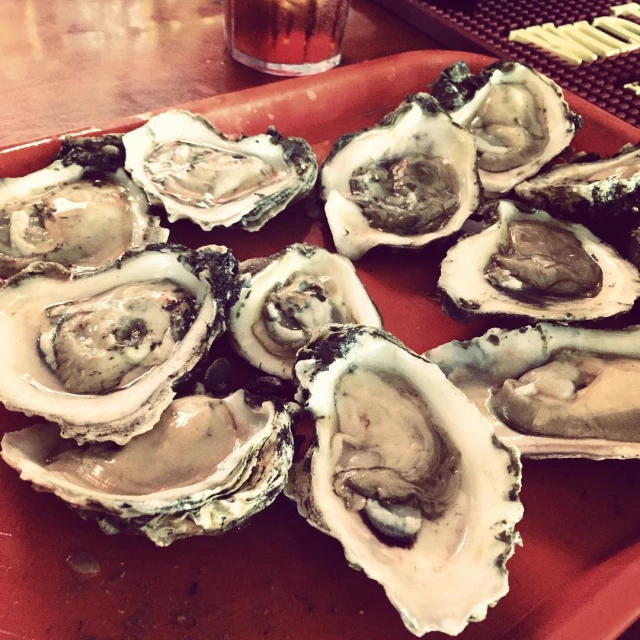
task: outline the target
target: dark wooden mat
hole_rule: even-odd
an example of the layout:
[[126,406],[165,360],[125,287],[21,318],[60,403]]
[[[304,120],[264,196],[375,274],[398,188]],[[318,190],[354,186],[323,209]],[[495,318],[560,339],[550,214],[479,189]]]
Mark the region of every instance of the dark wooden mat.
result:
[[508,41],[509,33],[513,30],[551,22],[557,26],[584,20],[591,23],[594,18],[611,15],[610,7],[624,2],[612,0],[549,0],[542,2],[527,0],[494,0],[429,2],[422,0],[375,0],[379,4],[413,24],[426,33],[449,47],[485,53],[501,58],[510,58],[531,66],[555,80],[558,84],[633,125],[640,126],[640,96],[630,89],[625,89],[623,85],[640,81],[640,50],[635,51],[575,66],[537,47]]

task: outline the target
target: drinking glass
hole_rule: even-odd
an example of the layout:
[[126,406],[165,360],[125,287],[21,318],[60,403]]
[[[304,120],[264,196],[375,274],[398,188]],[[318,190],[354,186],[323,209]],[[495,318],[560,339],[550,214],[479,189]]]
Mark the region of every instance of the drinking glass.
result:
[[342,44],[350,1],[346,0],[225,0],[225,26],[227,42],[234,59],[255,69],[276,75],[295,76],[312,74],[327,70],[339,64]]

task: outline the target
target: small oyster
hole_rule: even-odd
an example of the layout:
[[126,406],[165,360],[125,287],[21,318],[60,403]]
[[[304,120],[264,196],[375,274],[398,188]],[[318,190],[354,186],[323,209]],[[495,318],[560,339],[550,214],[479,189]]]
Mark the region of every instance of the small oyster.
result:
[[75,438],[78,442],[110,440],[122,445],[134,436],[150,429],[174,396],[173,385],[195,366],[225,325],[226,308],[235,298],[237,287],[234,278],[238,264],[226,248],[209,246],[194,252],[178,245],[153,245],[140,252],[128,254],[107,267],[73,277],[59,265],[40,263],[41,274],[34,270],[11,278],[0,291],[0,343],[5,361],[4,375],[0,379],[0,399],[9,409],[40,415],[61,425],[62,437]]
[[518,447],[525,457],[640,458],[640,406],[637,389],[640,379],[640,328],[634,327],[620,331],[594,330],[541,323],[535,326],[510,331],[491,329],[485,335],[466,342],[453,341],[424,353],[425,357],[438,365],[445,374],[492,422],[497,436],[504,442]]
[[478,234],[464,238],[448,252],[442,264],[438,286],[446,295],[445,310],[463,319],[483,314],[504,314],[528,318],[571,322],[608,317],[628,311],[640,293],[640,272],[581,225],[558,221],[542,211],[522,212],[510,201],[500,201],[497,206],[498,220]]
[[291,378],[297,350],[306,345],[315,329],[329,323],[359,323],[381,328],[380,314],[369,297],[352,264],[348,259],[311,245],[295,244],[272,256],[248,260],[241,264],[242,286],[238,301],[231,309],[229,323],[231,343],[235,350],[256,367],[268,373],[287,379]]
[[107,136],[94,139],[68,139],[64,141],[60,156],[48,167],[20,178],[0,179],[0,278],[9,278],[36,261],[54,262],[75,270],[85,270],[102,266],[120,257],[127,251],[137,249],[153,243],[166,241],[169,231],[159,226],[159,218],[148,215],[148,205],[144,192],[132,182],[122,168],[124,153],[119,136]]
[[537,206],[546,209],[559,216],[576,220],[585,223],[600,223],[604,226],[610,225],[612,219],[627,211],[637,211],[640,206],[640,147],[622,148],[620,153],[612,158],[590,162],[578,162],[559,165],[546,172],[518,185],[515,190],[520,198]]
[[417,248],[457,232],[478,205],[479,193],[474,143],[471,135],[455,124],[433,98],[426,93],[406,97],[400,106],[374,127],[341,137],[335,144],[324,165],[322,172],[323,197],[327,200],[325,210],[338,253],[355,260],[377,245]]
[[282,490],[293,455],[293,443],[290,427],[297,405],[284,403],[278,408],[269,400],[256,405],[248,403],[243,390],[223,399],[215,399],[204,396],[188,396],[173,401],[165,410],[153,430],[135,438],[122,448],[107,442],[82,447],[62,440],[55,425],[45,424],[6,434],[2,441],[2,458],[38,490],[52,492],[88,519],[95,519],[106,533],[126,532],[144,534],[158,545],[165,546],[180,538],[201,534],[217,535],[242,524],[251,516],[270,504]]
[[330,325],[317,331],[309,344],[298,352],[294,380],[299,388],[299,398],[316,421],[317,437],[303,460],[293,466],[285,493],[297,502],[299,511],[312,525],[341,541],[348,561],[382,585],[410,631],[419,636],[436,629],[452,635],[460,633],[470,620],[482,620],[491,606],[508,591],[506,563],[518,538],[513,528],[523,514],[518,497],[521,469],[517,454],[494,437],[490,424],[461,392],[449,383],[437,367],[400,344],[394,337],[379,330],[356,325]]
[[478,76],[473,76],[464,62],[459,62],[444,71],[433,85],[433,94],[451,114],[452,119],[466,128],[473,134],[477,143],[479,173],[483,187],[490,192],[505,193],[527,178],[538,173],[539,169],[569,145],[577,128],[581,125],[581,118],[570,110],[562,95],[562,90],[549,78],[520,63],[500,61],[487,66]]
[[317,174],[317,161],[308,143],[300,138],[285,138],[271,127],[266,134],[236,139],[226,138],[203,117],[184,111],[168,111],[151,119],[142,127],[124,135],[123,140],[126,150],[126,166],[133,178],[146,192],[150,200],[165,207],[170,223],[186,217],[207,232],[216,226],[228,226],[238,223],[246,230],[256,231],[293,201],[302,197],[313,187]]

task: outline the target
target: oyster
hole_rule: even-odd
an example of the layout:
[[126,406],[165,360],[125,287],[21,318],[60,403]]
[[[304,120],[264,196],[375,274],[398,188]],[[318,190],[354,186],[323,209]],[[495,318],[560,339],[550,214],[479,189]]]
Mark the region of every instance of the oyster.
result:
[[126,251],[144,247],[148,244],[167,241],[169,231],[159,226],[159,218],[148,215],[148,205],[144,192],[132,182],[122,168],[124,153],[120,159],[118,152],[119,136],[107,136],[94,139],[65,140],[59,157],[48,167],[20,178],[0,179],[0,278],[9,278],[36,261],[55,262],[78,271],[99,267],[122,256]]
[[628,311],[640,293],[640,272],[581,225],[558,221],[542,211],[522,212],[510,201],[500,201],[497,206],[498,218],[496,222],[479,233],[463,239],[448,252],[442,264],[438,286],[446,295],[445,310],[464,319],[482,314],[516,315],[526,318],[571,322],[608,317]]
[[324,165],[321,176],[326,215],[338,253],[355,260],[377,245],[417,248],[456,232],[479,204],[479,188],[476,166],[476,151],[472,136],[455,124],[429,94],[417,94],[406,98],[400,106],[374,127],[341,137],[335,144]]
[[639,403],[637,389],[640,378],[640,328],[634,327],[620,331],[592,330],[544,323],[512,331],[491,329],[485,335],[466,342],[455,341],[426,352],[425,357],[437,364],[449,379],[492,421],[497,436],[504,442],[518,447],[523,455],[533,457],[639,458],[640,452]]
[[478,147],[478,164],[480,177],[483,187],[490,192],[505,193],[527,178],[538,173],[539,169],[568,146],[581,122],[581,118],[570,110],[562,95],[562,90],[551,79],[520,63],[500,61],[486,67],[478,76],[473,76],[465,62],[459,62],[445,70],[433,85],[433,94],[451,114],[452,119],[473,133]]
[[307,344],[314,329],[329,323],[360,323],[381,328],[380,315],[367,293],[352,264],[348,259],[311,245],[295,244],[268,258],[247,260],[240,267],[243,278],[239,299],[230,311],[229,326],[231,342],[235,350],[256,367],[271,374],[287,379],[292,378],[292,369],[298,349]]
[[165,410],[153,430],[137,437],[122,448],[107,442],[82,446],[62,440],[56,425],[42,424],[5,435],[2,441],[2,458],[20,472],[21,478],[32,483],[39,490],[52,492],[88,519],[95,519],[106,533],[122,532],[143,533],[158,545],[165,546],[179,538],[204,534],[219,534],[238,526],[272,502],[282,489],[292,460],[293,444],[290,428],[296,405],[283,405],[278,408],[269,400],[255,405],[248,402],[243,390],[223,399],[215,399],[204,396],[188,396],[173,401]]
[[602,222],[605,226],[611,224],[611,219],[627,211],[637,211],[640,206],[640,147],[622,148],[620,153],[614,157],[593,162],[576,162],[557,166],[546,172],[518,185],[515,190],[518,196],[524,200],[551,211],[556,215],[570,218],[584,222]]
[[498,442],[488,422],[465,396],[446,380],[438,368],[402,345],[396,338],[377,329],[354,325],[331,325],[318,330],[309,344],[298,352],[294,380],[299,387],[299,397],[315,419],[317,438],[303,460],[293,466],[285,493],[297,502],[299,512],[314,526],[341,541],[349,564],[362,568],[369,577],[381,583],[409,630],[419,636],[436,629],[455,636],[472,620],[483,620],[489,607],[508,591],[506,565],[518,537],[513,528],[523,514],[518,497],[521,469],[516,451]]
[[0,292],[0,340],[5,366],[0,382],[0,400],[10,409],[39,415],[60,425],[63,438],[75,438],[78,442],[110,440],[122,444],[153,426],[174,396],[173,385],[195,366],[218,334],[224,329],[226,308],[238,293],[234,279],[238,263],[225,248],[209,246],[194,252],[178,245],[153,245],[142,251],[129,254],[107,267],[72,277],[61,266],[40,262],[40,272],[25,272],[8,280]]
[[203,117],[184,111],[168,111],[151,119],[142,127],[124,135],[123,140],[126,150],[126,166],[133,178],[146,192],[150,200],[165,207],[170,223],[186,217],[207,232],[216,226],[229,226],[238,222],[245,230],[256,231],[293,201],[304,196],[313,186],[317,175],[317,161],[308,143],[300,138],[285,138],[272,127],[263,135],[235,139],[227,138],[219,132]]

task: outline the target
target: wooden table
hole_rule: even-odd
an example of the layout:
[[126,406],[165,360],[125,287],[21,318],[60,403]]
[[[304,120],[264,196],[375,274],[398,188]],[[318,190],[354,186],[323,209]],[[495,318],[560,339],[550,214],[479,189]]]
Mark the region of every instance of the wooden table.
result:
[[[282,79],[249,69],[233,60],[225,49],[222,4],[213,0],[93,0],[3,0],[0,19],[0,146],[24,142],[43,136],[210,96],[278,81]],[[368,0],[354,0],[345,37],[343,64],[350,64],[399,52],[438,47],[437,43]]]

